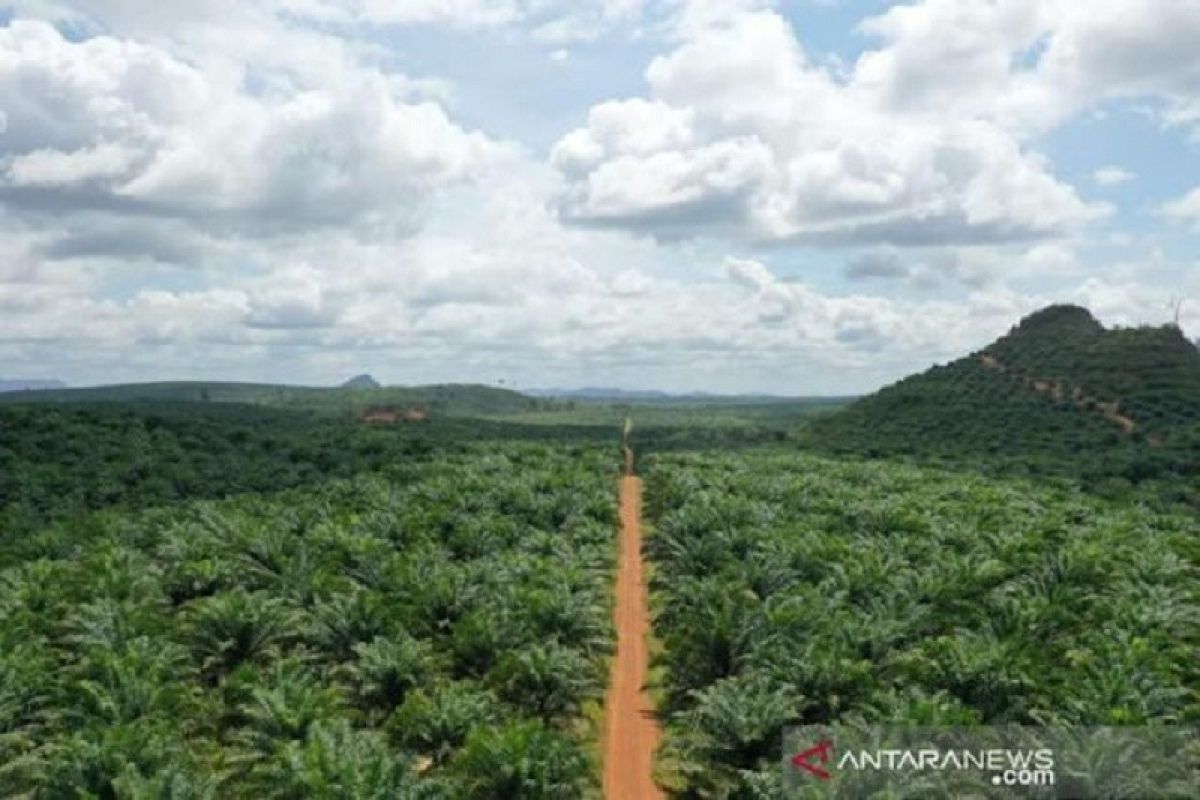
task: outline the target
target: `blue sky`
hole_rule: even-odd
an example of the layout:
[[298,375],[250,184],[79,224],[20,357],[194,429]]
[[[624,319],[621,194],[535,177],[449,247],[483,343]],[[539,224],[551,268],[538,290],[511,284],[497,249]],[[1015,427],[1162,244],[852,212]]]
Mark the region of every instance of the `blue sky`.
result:
[[1200,329],[1200,52],[1200,6],[1168,0],[1117,0],[1103,20],[1069,0],[915,0],[908,2],[701,0],[269,0],[265,3],[24,0],[0,5],[0,219],[9,251],[0,271],[0,377],[59,378],[75,384],[179,378],[333,383],[365,370],[388,382],[495,381],[525,386],[619,385],[631,388],[808,394],[861,392],[984,345],[1024,314],[1052,301],[1087,304],[1106,324],[1162,324],[1172,298],[1185,298],[1183,324],[1192,336]]

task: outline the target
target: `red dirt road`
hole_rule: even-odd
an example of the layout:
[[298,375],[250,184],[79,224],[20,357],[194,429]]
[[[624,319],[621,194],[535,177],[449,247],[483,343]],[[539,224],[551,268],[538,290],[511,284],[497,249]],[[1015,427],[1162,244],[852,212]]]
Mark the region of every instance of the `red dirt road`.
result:
[[660,740],[660,732],[651,699],[645,688],[649,663],[647,639],[650,628],[647,589],[643,572],[641,510],[641,480],[632,475],[632,454],[627,450],[625,475],[620,481],[621,538],[614,619],[617,632],[617,651],[612,667],[608,696],[606,701],[603,786],[605,800],[659,800],[665,796],[655,785],[652,775],[654,754]]

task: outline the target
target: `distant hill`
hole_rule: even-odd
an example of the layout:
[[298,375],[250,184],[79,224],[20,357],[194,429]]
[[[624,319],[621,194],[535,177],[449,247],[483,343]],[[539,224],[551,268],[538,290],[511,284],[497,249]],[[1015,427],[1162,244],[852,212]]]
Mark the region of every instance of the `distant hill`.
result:
[[185,402],[234,403],[309,410],[339,414],[358,414],[372,406],[422,406],[431,416],[517,413],[534,409],[540,401],[508,390],[473,384],[453,384],[405,387],[358,388],[330,387],[311,387],[229,382],[159,382],[67,389],[59,389],[1,394],[0,403]]
[[839,451],[881,455],[904,454],[950,458],[1022,460],[1033,469],[1068,467],[1080,475],[1115,476],[1134,480],[1200,472],[1200,352],[1176,326],[1106,329],[1084,308],[1059,304],[1034,313],[984,350],[903,380],[813,423],[809,433],[812,443]]
[[17,392],[52,389],[59,389],[67,387],[64,382],[57,380],[26,380],[0,379],[0,393]]
[[370,374],[360,374],[344,382],[340,387],[350,389],[376,389],[381,388],[381,384],[376,381]]

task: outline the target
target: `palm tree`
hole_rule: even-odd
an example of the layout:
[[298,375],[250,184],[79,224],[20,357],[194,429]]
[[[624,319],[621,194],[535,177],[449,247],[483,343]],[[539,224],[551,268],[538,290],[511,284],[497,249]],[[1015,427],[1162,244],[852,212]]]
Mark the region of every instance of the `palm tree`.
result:
[[500,797],[521,800],[573,800],[581,795],[590,771],[588,758],[581,748],[564,734],[531,722],[518,722],[499,727],[481,727],[473,733],[450,765],[449,771],[458,789],[457,796],[469,800],[493,800]]
[[238,705],[237,711],[241,726],[233,736],[247,750],[254,754],[273,753],[288,741],[299,741],[305,738],[311,726],[319,721],[336,717],[342,709],[342,696],[336,688],[329,685],[311,668],[294,659],[285,659],[274,663],[266,673],[254,673],[251,679],[255,682],[244,688],[248,697]]
[[607,606],[594,590],[573,592],[559,581],[555,586],[535,586],[519,590],[510,602],[526,622],[520,626],[527,629],[529,638],[542,641],[551,640],[592,655],[609,651],[612,642],[611,629]]
[[412,689],[429,683],[440,668],[431,646],[427,643],[403,633],[390,637],[378,637],[368,643],[359,643],[354,646],[355,659],[343,667],[341,673],[349,679],[356,704],[372,719],[383,719],[400,705]]
[[196,519],[188,519],[173,523],[164,535],[156,553],[163,566],[163,589],[176,605],[196,598],[210,595],[233,584],[237,565],[229,552],[228,542],[234,534],[230,520],[210,507],[198,506],[195,510]]
[[192,718],[200,702],[198,685],[193,683],[187,650],[177,645],[156,641],[148,637],[140,637],[125,644],[118,650],[96,649],[87,652],[82,660],[70,670],[71,678],[67,690],[75,699],[76,707],[86,715],[108,724],[133,723],[144,718],[153,717],[177,723]]
[[735,675],[743,661],[750,656],[759,638],[765,635],[762,603],[745,589],[714,578],[701,581],[687,581],[687,588],[668,598],[655,622],[664,630],[665,659],[671,672],[677,696],[700,689],[719,679]]
[[426,786],[416,776],[411,758],[391,751],[385,738],[379,733],[354,729],[346,719],[315,722],[303,740],[288,742],[280,753],[257,770],[246,787],[262,797],[301,800],[431,800],[440,797],[449,800],[450,795],[433,784]]
[[405,748],[429,757],[436,764],[443,764],[462,744],[475,726],[486,725],[501,718],[500,702],[493,694],[476,688],[471,682],[453,682],[418,688],[410,692],[402,704],[390,718],[386,727],[393,741]]
[[251,587],[287,597],[297,604],[308,604],[314,601],[327,582],[329,577],[303,540],[282,526],[281,522],[274,527],[255,532],[244,545],[241,559],[245,575]]
[[34,640],[17,642],[16,637],[21,631],[17,625],[9,629],[6,621],[6,629],[0,636],[0,741],[0,796],[16,795],[20,778],[30,764],[28,758],[39,742],[43,742],[61,722],[60,715],[54,708],[55,679],[57,665],[43,644]]
[[686,736],[685,752],[691,760],[737,770],[752,770],[779,758],[783,727],[800,721],[805,701],[794,688],[774,681],[765,675],[749,675],[721,680],[696,695],[694,708],[687,712],[685,729],[692,732]]
[[321,653],[331,661],[345,661],[351,658],[357,645],[374,639],[385,632],[388,625],[383,601],[379,594],[366,590],[356,589],[348,592],[338,593],[316,603],[311,612],[305,638]]
[[170,722],[140,720],[134,723],[85,727],[47,741],[31,760],[30,774],[33,779],[25,786],[37,789],[34,796],[115,798],[121,796],[121,785],[137,784],[138,779],[177,769],[189,773],[195,772],[188,746],[179,740]]
[[146,775],[135,769],[126,770],[113,784],[117,796],[131,800],[219,800],[222,796],[220,791],[219,780],[215,775],[199,773],[174,766],[170,766]]
[[506,655],[489,675],[489,681],[495,687],[502,698],[541,720],[547,725],[575,713],[585,699],[601,695],[604,685],[596,662],[591,662],[578,652],[554,643],[537,645]]
[[240,664],[264,655],[296,637],[300,630],[298,614],[282,600],[262,593],[238,589],[192,602],[184,612],[185,625],[192,653],[206,677],[211,680],[223,677]]

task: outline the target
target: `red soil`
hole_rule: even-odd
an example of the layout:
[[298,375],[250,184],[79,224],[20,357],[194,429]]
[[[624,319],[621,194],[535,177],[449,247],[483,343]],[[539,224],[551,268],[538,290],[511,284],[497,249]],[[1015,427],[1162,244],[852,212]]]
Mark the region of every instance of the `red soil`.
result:
[[650,629],[647,592],[642,554],[641,481],[632,474],[632,451],[626,448],[626,474],[620,481],[621,538],[614,619],[617,632],[617,651],[612,666],[606,708],[604,751],[604,797],[608,800],[658,800],[665,797],[653,781],[653,761],[660,737],[660,731],[651,698],[646,690],[649,662],[647,639]]

